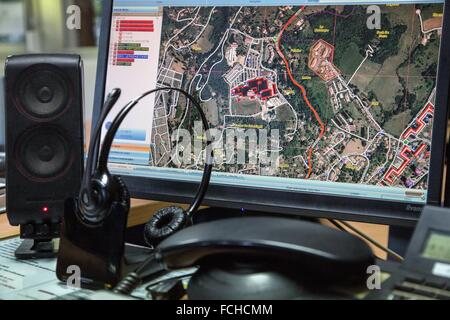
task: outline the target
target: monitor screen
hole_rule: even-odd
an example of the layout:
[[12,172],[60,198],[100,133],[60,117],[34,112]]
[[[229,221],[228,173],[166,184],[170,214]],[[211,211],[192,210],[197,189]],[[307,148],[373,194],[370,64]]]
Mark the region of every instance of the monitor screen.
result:
[[[97,93],[104,98],[112,88],[122,88],[122,97],[105,124],[104,133],[119,109],[130,100],[151,89],[159,87],[181,88],[193,94],[201,103],[211,127],[215,163],[211,193],[206,198],[217,205],[221,203],[246,208],[255,208],[262,203],[270,203],[275,211],[295,213],[296,209],[317,209],[323,212],[362,214],[388,217],[396,214],[406,219],[415,219],[423,204],[439,201],[436,195],[442,181],[440,151],[444,140],[443,120],[436,117],[438,108],[447,109],[437,99],[439,56],[443,36],[444,2],[431,0],[363,1],[271,1],[195,0],[188,2],[177,0],[113,0],[109,13],[108,32],[103,34],[107,60],[103,67],[103,86]],[[200,180],[205,158],[205,134],[198,114],[181,93],[167,91],[145,98],[127,118],[118,133],[110,157],[110,170],[128,178],[136,195],[168,200],[177,195],[177,183],[187,199],[193,185]],[[160,194],[157,187],[148,187],[149,181],[161,181]],[[431,165],[435,150],[438,155]]]

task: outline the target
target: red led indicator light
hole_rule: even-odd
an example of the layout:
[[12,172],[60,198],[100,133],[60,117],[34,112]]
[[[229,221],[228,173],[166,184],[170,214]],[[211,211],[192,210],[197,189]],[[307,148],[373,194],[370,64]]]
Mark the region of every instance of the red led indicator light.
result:
[[48,207],[43,207],[42,210],[43,213],[48,213],[49,209]]

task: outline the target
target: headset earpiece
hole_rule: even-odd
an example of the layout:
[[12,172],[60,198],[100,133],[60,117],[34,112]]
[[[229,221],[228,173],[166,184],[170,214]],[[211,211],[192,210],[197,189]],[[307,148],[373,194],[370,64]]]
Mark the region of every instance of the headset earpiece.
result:
[[144,237],[147,244],[151,246],[155,247],[161,242],[170,236],[181,230],[186,227],[189,223],[188,215],[186,213],[182,208],[176,207],[173,206],[161,209],[155,214],[145,226],[144,231]]
[[83,180],[80,192],[78,196],[78,218],[87,224],[100,224],[110,212],[112,203],[118,199],[124,191],[123,182],[119,181],[109,173],[106,166],[99,170],[98,155],[98,149],[100,145],[100,139],[103,125],[108,115],[121,96],[121,89],[114,89],[109,93],[105,102],[96,126],[93,132],[89,148]]
[[114,176],[107,173],[97,173],[90,179],[90,189],[91,195],[87,194],[88,190],[82,191],[80,202],[80,217],[85,223],[92,224],[97,224],[102,222],[110,213],[114,201],[115,202],[121,202],[129,211],[130,203],[130,196],[127,187],[120,177]]

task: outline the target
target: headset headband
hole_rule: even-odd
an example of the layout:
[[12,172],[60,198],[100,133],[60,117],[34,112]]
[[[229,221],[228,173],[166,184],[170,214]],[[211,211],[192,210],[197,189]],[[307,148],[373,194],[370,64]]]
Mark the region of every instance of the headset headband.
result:
[[122,108],[113,121],[105,137],[98,161],[97,162],[98,155],[97,151],[100,144],[101,132],[104,122],[119,98],[121,93],[120,89],[116,89],[112,90],[107,99],[94,132],[89,150],[85,173],[84,174],[82,187],[80,191],[80,200],[87,203],[91,201],[92,193],[90,181],[95,172],[109,173],[107,165],[110,151],[116,134],[121,124],[132,109],[144,98],[154,93],[165,91],[176,91],[184,95],[195,107],[200,114],[207,140],[206,157],[206,161],[202,179],[194,200],[186,212],[190,216],[198,209],[203,200],[210,181],[213,165],[212,142],[207,119],[200,105],[193,96],[181,89],[164,87],[148,91],[128,103]]

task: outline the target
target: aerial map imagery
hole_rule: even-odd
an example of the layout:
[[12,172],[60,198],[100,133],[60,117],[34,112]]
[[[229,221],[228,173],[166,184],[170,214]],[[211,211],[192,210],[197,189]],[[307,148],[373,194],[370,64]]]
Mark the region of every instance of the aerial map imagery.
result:
[[[279,132],[279,155],[276,168],[259,163],[233,164],[227,156],[214,167],[216,171],[234,174],[256,175],[414,189],[427,189],[438,63],[442,26],[443,4],[392,4],[373,7],[366,5],[318,6],[163,7],[163,29],[159,63],[158,85],[181,88],[194,94],[201,102],[211,127],[221,132],[253,128]],[[175,166],[170,160],[176,146],[170,137],[180,129],[191,128],[193,121],[200,119],[182,96],[176,93],[165,93],[155,101],[152,160],[155,166]],[[200,166],[190,165],[182,168],[202,170]]]

